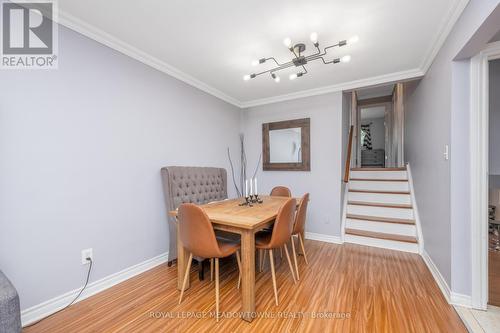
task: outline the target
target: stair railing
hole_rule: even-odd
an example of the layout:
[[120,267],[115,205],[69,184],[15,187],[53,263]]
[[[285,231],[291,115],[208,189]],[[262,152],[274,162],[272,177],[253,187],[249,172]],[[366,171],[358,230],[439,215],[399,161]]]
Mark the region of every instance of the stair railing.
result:
[[354,125],[353,127],[351,124],[349,132],[349,136],[347,150],[347,154],[345,162],[345,170],[343,182],[347,183],[349,182],[350,168],[352,151],[352,147],[353,135]]

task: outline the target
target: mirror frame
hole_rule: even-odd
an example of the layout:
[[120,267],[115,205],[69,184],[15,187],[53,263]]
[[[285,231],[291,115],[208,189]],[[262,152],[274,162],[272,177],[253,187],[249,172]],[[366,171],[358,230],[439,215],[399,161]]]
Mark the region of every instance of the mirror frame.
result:
[[[299,119],[276,122],[262,124],[263,171],[310,171],[310,118],[302,118],[304,119]],[[269,131],[273,130],[288,129],[290,128],[301,128],[301,139],[302,159],[302,163],[270,163],[270,146]]]

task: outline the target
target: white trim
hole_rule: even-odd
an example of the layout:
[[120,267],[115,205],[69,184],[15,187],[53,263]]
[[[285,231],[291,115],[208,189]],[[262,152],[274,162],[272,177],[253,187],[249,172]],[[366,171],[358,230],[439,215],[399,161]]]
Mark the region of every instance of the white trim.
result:
[[441,25],[439,29],[435,39],[427,53],[420,67],[422,72],[426,73],[428,69],[429,69],[437,54],[443,45],[451,31],[453,27],[461,15],[470,0],[461,0],[454,5],[445,16]]
[[[166,262],[167,262],[168,253],[164,253],[157,256],[100,279],[89,284],[85,290],[77,301],[78,302],[107,289],[117,284]],[[72,301],[82,287],[79,288],[65,293],[49,300],[26,309],[21,312],[21,320],[23,326],[27,325],[47,316],[61,309]]]
[[347,90],[352,90],[364,87],[377,85],[419,78],[424,76],[424,73],[420,68],[410,70],[402,71],[373,77],[352,81],[333,85],[316,88],[267,98],[259,99],[243,102],[241,102],[241,107],[246,108],[268,104],[302,98]]
[[305,232],[305,237],[306,239],[319,241],[336,244],[343,244],[341,237],[317,233],[309,232]]
[[488,297],[488,227],[486,222],[488,218],[488,176],[489,132],[488,119],[489,115],[488,96],[488,61],[500,57],[500,41],[488,45],[483,51],[471,59],[470,84],[470,164],[471,198],[470,208],[471,212],[471,262],[472,284],[471,303],[473,308],[486,310]]
[[349,183],[345,183],[344,190],[344,198],[342,215],[341,226],[341,236],[340,238],[343,243],[345,240],[345,229],[347,217],[346,218],[347,212],[348,201],[349,191]]
[[450,295],[451,303],[451,304],[460,306],[468,308],[471,308],[472,306],[472,301],[471,296],[454,292],[452,291]]
[[169,64],[111,35],[59,9],[59,16],[58,23],[85,36],[109,47],[128,56],[190,85],[231,104],[241,108],[241,103],[236,99],[205,83]]
[[451,292],[449,287],[446,281],[441,274],[439,270],[432,260],[428,254],[424,249],[421,254],[421,256],[426,264],[439,287],[441,291],[448,303],[450,303],[450,296]]
[[241,101],[200,80],[157,58],[117,38],[66,12],[59,10],[58,23],[83,35],[120,52],[203,91],[240,108],[245,108],[329,93],[360,88],[370,86],[418,78],[424,76],[447,37],[466,6],[469,0],[460,0],[455,6],[451,8],[445,17],[435,40],[424,57],[420,67],[414,69],[391,73],[364,79],[358,80],[277,96],[247,101]]
[[424,241],[418,209],[415,193],[410,165],[410,163],[407,163],[406,168],[409,186],[411,201],[412,206],[414,211],[414,216],[416,225],[417,235],[419,247],[419,253],[422,254],[424,250]]

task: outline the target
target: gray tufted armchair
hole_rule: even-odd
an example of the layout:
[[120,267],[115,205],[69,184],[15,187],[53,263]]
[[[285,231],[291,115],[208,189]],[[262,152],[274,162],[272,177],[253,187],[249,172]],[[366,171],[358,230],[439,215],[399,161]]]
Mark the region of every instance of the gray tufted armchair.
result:
[[[204,204],[213,201],[217,201],[227,199],[227,174],[225,168],[168,166],[161,169],[163,187],[167,212],[176,209],[183,203],[187,203]],[[175,218],[168,215],[169,229],[169,244],[168,261],[170,265],[173,260],[177,258],[177,244]]]

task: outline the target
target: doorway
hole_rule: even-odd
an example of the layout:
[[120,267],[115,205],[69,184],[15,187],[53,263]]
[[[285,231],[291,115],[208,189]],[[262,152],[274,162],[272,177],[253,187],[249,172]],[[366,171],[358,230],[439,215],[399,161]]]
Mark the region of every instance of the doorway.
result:
[[360,108],[360,134],[359,132],[361,151],[361,167],[385,167],[387,139],[386,117],[389,112],[386,105],[382,105],[378,106],[369,106]]
[[403,83],[398,83],[381,86],[378,86],[354,90],[351,113],[351,124],[354,128],[354,143],[355,151],[352,166],[359,168],[399,168],[404,167],[404,124]]

